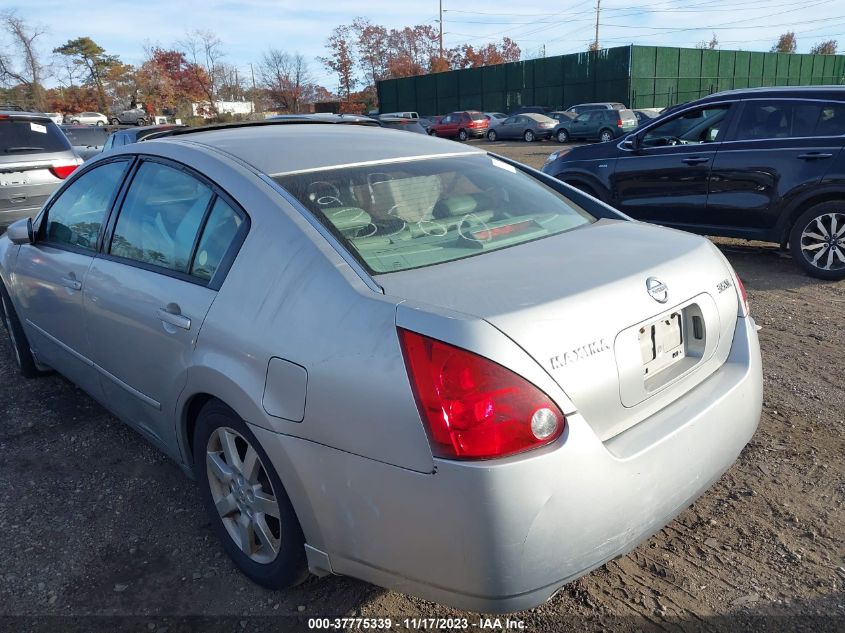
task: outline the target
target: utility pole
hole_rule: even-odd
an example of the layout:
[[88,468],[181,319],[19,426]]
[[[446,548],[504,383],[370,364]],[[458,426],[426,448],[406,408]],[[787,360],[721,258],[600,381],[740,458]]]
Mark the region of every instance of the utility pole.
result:
[[593,49],[595,50],[599,50],[599,26],[600,8],[600,4],[601,0],[597,0],[596,9],[595,37]]
[[443,59],[444,54],[443,43],[443,15],[442,0],[439,0],[439,51],[440,59]]
[[252,82],[251,108],[252,113],[256,112],[255,111],[255,106],[257,99],[256,85],[253,65],[254,64],[250,63],[250,67]]

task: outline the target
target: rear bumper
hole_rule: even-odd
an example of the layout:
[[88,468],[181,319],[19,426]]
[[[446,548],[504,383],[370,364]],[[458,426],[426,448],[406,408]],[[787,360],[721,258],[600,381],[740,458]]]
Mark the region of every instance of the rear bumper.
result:
[[481,612],[508,612],[533,607],[547,600],[562,585],[628,551],[660,529],[699,496],[731,466],[756,429],[762,406],[762,375],[759,347],[753,320],[739,318],[730,355],[725,365],[679,400],[626,432],[602,444],[579,414],[569,416],[566,434],[554,445],[517,458],[475,463],[437,460],[434,474],[427,474],[401,469],[305,441],[253,428],[285,482],[310,546],[327,554],[325,569],[464,609]]

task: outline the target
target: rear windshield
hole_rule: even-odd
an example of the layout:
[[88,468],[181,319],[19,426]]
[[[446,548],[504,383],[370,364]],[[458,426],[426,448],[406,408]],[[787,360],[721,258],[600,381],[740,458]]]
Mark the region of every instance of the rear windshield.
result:
[[7,155],[33,153],[45,153],[67,151],[71,149],[68,140],[56,124],[47,119],[38,119],[6,118],[0,117],[0,155]]
[[472,113],[468,113],[471,119],[474,120],[480,120],[488,118],[482,113],[478,112],[470,112]]
[[618,114],[621,119],[632,120],[636,120],[636,116],[634,112],[630,110],[617,110]]
[[278,175],[273,178],[295,197],[343,242],[371,273],[389,273],[460,259],[558,234],[595,221],[594,217],[565,197],[528,174],[488,155],[472,155],[343,167],[300,174]]
[[92,127],[85,127],[65,128],[64,132],[67,137],[74,146],[99,146],[104,144],[109,134],[104,128],[91,126]]

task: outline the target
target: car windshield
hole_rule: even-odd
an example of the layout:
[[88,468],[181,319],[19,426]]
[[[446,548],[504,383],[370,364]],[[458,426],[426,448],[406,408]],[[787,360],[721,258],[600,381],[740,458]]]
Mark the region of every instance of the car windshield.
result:
[[0,155],[5,154],[41,153],[70,151],[70,144],[61,131],[51,120],[23,119],[4,117],[0,117]]
[[103,127],[79,127],[77,128],[65,128],[64,133],[74,146],[98,146],[103,145],[109,134]]
[[344,243],[373,274],[396,272],[460,259],[558,234],[595,221],[594,217],[570,200],[533,177],[502,161],[488,155],[429,158],[361,166],[342,167],[305,173],[273,176],[275,180],[295,197]]

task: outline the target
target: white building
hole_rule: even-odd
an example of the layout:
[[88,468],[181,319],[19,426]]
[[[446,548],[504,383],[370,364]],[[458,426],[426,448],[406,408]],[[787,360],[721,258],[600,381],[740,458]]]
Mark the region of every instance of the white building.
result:
[[[252,114],[255,110],[253,102],[249,101],[216,101],[215,103],[217,110],[220,114],[228,113],[229,114]],[[201,116],[205,118],[210,118],[213,116],[207,102],[199,102],[197,103],[192,103],[192,112],[194,116]]]

